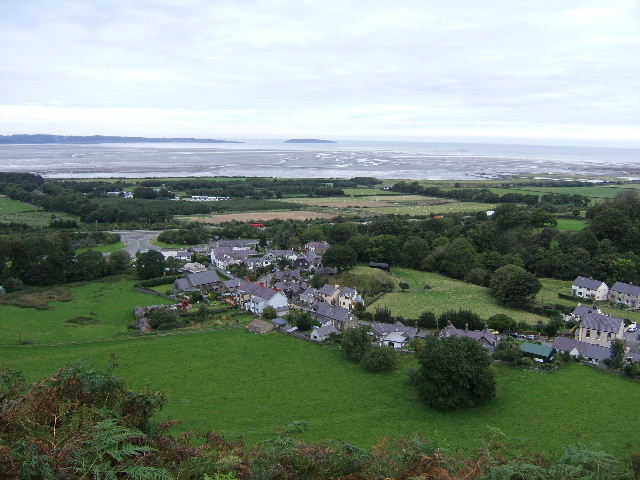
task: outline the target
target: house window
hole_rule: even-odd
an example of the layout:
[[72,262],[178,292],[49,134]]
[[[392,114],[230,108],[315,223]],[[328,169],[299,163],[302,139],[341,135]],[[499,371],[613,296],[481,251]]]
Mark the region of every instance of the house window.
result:
[[586,329],[586,333],[585,336],[586,338],[590,338],[590,329]]
[[599,339],[597,340],[601,339],[601,332],[599,329],[597,332],[596,339]]
[[612,334],[610,333],[608,333],[607,336],[607,340],[610,341],[611,339]]

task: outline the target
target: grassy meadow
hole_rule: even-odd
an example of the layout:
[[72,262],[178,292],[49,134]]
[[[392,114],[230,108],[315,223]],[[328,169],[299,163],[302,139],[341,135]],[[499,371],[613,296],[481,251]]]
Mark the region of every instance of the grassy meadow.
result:
[[[123,277],[109,277],[99,280],[55,287],[55,291],[63,289],[70,294],[68,301],[55,301],[48,304],[49,309],[43,310],[0,304],[0,344],[15,344],[19,342],[50,343],[69,342],[118,337],[127,332],[127,327],[134,319],[133,310],[136,305],[150,305],[164,303],[169,303],[168,299],[139,292],[132,287],[137,280]],[[10,301],[12,297],[28,294],[36,296],[43,295],[50,289],[43,288],[22,291],[3,296],[2,302]]]
[[558,218],[557,221],[556,229],[564,231],[580,231],[584,229],[588,226],[588,222],[582,219],[576,219]]
[[25,212],[41,210],[43,209],[41,207],[18,201],[4,196],[0,196],[0,214],[8,214]]
[[[430,310],[437,314],[448,310],[462,308],[474,311],[483,318],[487,318],[495,314],[502,313],[509,315],[517,321],[524,321],[532,325],[540,321],[547,322],[545,317],[521,310],[500,305],[491,294],[488,288],[467,283],[435,273],[418,271],[404,268],[393,268],[392,273],[398,280],[409,284],[410,288],[404,292],[397,289],[393,292],[385,294],[381,299],[369,306],[367,310],[374,312],[377,307],[386,307],[390,309],[393,315],[399,315],[408,318],[417,318],[424,310]],[[423,288],[428,284],[432,289]]]
[[341,439],[367,448],[383,438],[421,432],[445,446],[474,449],[490,427],[496,427],[513,439],[521,440],[527,448],[557,453],[568,444],[596,441],[612,452],[623,455],[640,448],[637,425],[620,412],[640,401],[640,389],[636,382],[605,372],[574,364],[553,373],[544,374],[498,366],[494,368],[497,378],[497,399],[483,406],[455,411],[436,411],[421,404],[407,378],[407,371],[414,366],[414,357],[402,356],[398,371],[386,374],[369,373],[346,361],[337,348],[311,344],[279,333],[258,336],[239,329],[187,335],[139,338],[124,342],[110,341],[61,347],[15,346],[0,350],[0,365],[22,370],[33,380],[52,373],[57,367],[80,360],[104,368],[111,353],[117,356],[118,372],[136,389],[148,387],[165,391],[170,401],[160,417],[182,419],[179,429],[212,429],[229,437],[242,437],[251,443],[265,439],[282,426],[300,420],[310,422],[305,437],[312,440]]

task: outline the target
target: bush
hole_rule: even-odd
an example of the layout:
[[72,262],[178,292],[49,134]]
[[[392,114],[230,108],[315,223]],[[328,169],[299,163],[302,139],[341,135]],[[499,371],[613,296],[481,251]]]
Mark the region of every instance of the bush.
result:
[[366,353],[372,348],[370,339],[367,327],[360,327],[348,329],[342,333],[342,340],[341,344],[344,352],[348,359],[355,362],[360,362]]
[[505,332],[514,331],[516,328],[516,321],[512,318],[505,314],[497,314],[492,316],[487,320],[487,324],[490,329],[496,330],[501,333]]
[[367,370],[375,372],[379,372],[392,370],[396,364],[395,351],[389,347],[381,347],[377,348],[373,348],[364,354],[360,362],[361,366]]
[[4,283],[4,287],[8,293],[14,292],[19,290],[23,288],[23,282],[18,278],[12,277],[8,277]]
[[381,323],[392,323],[392,318],[391,311],[386,307],[381,307],[383,308],[378,307],[375,311],[374,316],[374,321]]
[[471,330],[482,330],[484,327],[484,323],[480,317],[475,313],[469,310],[460,309],[458,310],[452,310],[444,312],[438,317],[439,327],[444,328],[450,323],[459,329],[467,328]]
[[171,284],[179,277],[176,276],[168,276],[164,277],[157,277],[146,280],[139,282],[139,285],[146,288],[155,286]]
[[[420,314],[417,320],[417,326],[421,328],[432,329],[437,327],[437,318],[434,312],[430,311],[425,311]],[[442,325],[445,326],[447,325]]]

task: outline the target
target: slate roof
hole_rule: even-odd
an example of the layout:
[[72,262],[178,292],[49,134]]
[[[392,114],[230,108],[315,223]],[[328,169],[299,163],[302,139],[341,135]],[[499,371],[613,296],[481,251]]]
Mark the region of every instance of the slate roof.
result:
[[625,294],[632,296],[640,296],[640,286],[633,285],[621,282],[616,282],[610,290],[613,291]]
[[618,333],[624,324],[623,320],[619,318],[595,313],[585,314],[581,319],[580,327],[607,332]]
[[573,284],[581,288],[585,288],[593,290],[597,290],[604,282],[597,280],[581,276],[577,276],[573,283]]
[[270,322],[278,327],[283,327],[288,324],[287,320],[283,318],[279,317],[276,318],[272,320]]
[[224,286],[229,289],[235,289],[239,287],[242,281],[238,278],[234,278],[224,281],[223,284]]
[[497,336],[490,331],[486,330],[480,331],[472,330],[458,329],[451,325],[450,325],[441,332],[441,336],[447,337],[450,336],[455,336],[466,337],[471,338],[477,341],[485,340],[491,347],[495,347],[497,340]]
[[265,287],[260,287],[258,288],[252,292],[252,296],[255,297],[268,301],[278,293],[279,293],[272,289]]
[[589,308],[583,305],[578,305],[571,315],[576,317],[580,317],[581,318],[588,314],[598,314],[600,313],[597,309]]
[[357,291],[355,289],[348,287],[346,287],[341,290],[340,296],[346,297],[351,299],[354,300],[358,295]]
[[318,336],[322,336],[323,337],[328,336],[333,333],[338,333],[338,330],[331,324],[327,324],[316,328],[317,334]]
[[234,240],[218,240],[217,244],[219,248],[220,247],[229,247],[233,248],[234,247],[238,248],[249,247],[253,246],[258,245],[259,241],[251,239],[236,239]]
[[205,272],[201,272],[189,274],[184,278],[178,279],[174,282],[174,288],[177,290],[187,290],[192,288],[196,288],[200,286],[220,282],[220,279],[216,271],[206,271]]
[[391,332],[384,337],[384,340],[387,341],[398,343],[403,343],[409,339],[403,332],[397,331],[393,331],[395,332]]
[[312,307],[312,311],[316,314],[323,317],[328,318],[332,320],[337,321],[342,323],[347,321],[351,314],[352,313],[348,310],[337,306],[333,306],[325,302],[316,302]]
[[373,323],[371,326],[374,334],[380,337],[386,336],[388,339],[388,335],[392,333],[397,332],[403,333],[406,337],[411,339],[415,338],[418,332],[418,328],[414,327],[407,326],[399,322],[394,323],[396,324],[377,323]]
[[579,355],[583,357],[601,361],[611,356],[611,352],[609,348],[603,347],[598,345],[577,341],[577,340],[565,337],[556,337],[552,347],[561,352],[569,352],[575,349],[577,350]]
[[547,358],[551,358],[554,349],[555,348],[539,344],[528,342],[526,342],[521,345],[521,349],[523,353],[529,353],[536,356]]
[[328,296],[332,296],[338,289],[335,285],[326,284],[317,292],[320,294]]

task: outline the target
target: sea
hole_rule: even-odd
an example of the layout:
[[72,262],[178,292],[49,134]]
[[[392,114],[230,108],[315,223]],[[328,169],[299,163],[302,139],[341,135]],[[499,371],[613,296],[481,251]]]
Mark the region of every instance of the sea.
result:
[[577,176],[598,181],[598,176],[612,176],[633,180],[640,179],[640,149],[456,143],[385,142],[381,141],[340,141],[336,143],[286,143],[282,140],[247,140],[242,143],[207,144],[203,143],[136,143],[77,145],[46,144],[40,145],[0,145],[0,171],[36,173],[49,178],[122,178],[208,176],[249,176],[289,178],[346,178],[365,176],[383,179],[446,179],[457,180],[510,178],[514,176],[531,175],[536,178],[573,179]]

